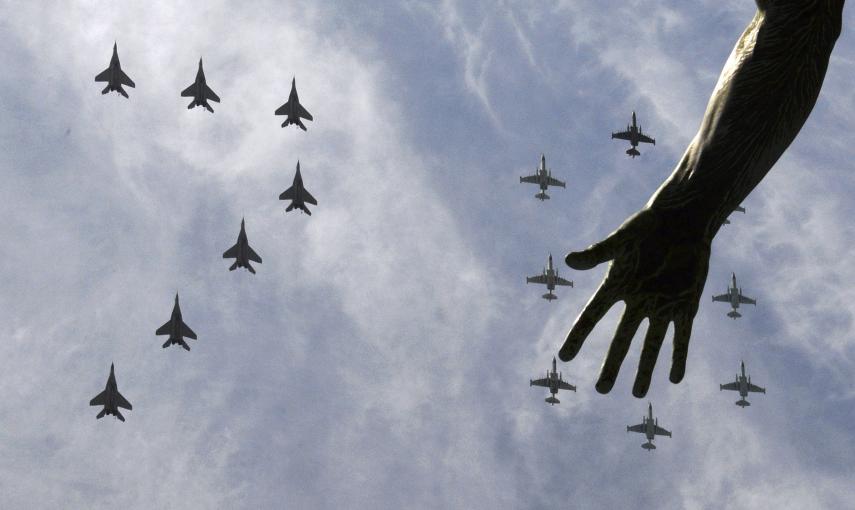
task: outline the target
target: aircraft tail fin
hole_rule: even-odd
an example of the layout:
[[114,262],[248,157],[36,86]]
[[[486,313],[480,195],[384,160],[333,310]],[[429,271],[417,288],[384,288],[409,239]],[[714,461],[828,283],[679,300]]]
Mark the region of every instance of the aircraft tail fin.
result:
[[733,310],[727,314],[727,316],[735,320],[737,318],[741,317],[742,315],[735,310]]
[[550,302],[553,300],[557,300],[558,298],[556,295],[550,292],[549,292],[541,296],[543,297],[541,298],[545,299]]
[[640,152],[634,147],[632,147],[626,151],[626,154],[631,156],[633,158],[637,156],[640,156]]
[[643,449],[650,451],[656,449],[656,447],[653,443],[648,441],[648,442],[641,445]]
[[195,107],[195,99],[188,104],[187,109],[191,109]]
[[238,266],[238,262],[236,260],[236,262],[232,264],[229,268],[230,271],[234,271]]
[[163,348],[167,348],[170,344],[171,345],[172,340],[170,337],[162,346]]
[[286,208],[286,212],[288,212],[294,209],[295,205],[293,202]]
[[116,418],[123,422],[126,420],[119,410],[117,409],[114,414],[115,414]]
[[[255,274],[256,274],[256,272],[254,268],[249,264],[247,262],[247,265],[245,266],[250,273]],[[189,351],[189,348],[188,349]]]
[[741,399],[739,401],[735,402],[736,405],[741,407],[744,408],[751,405],[750,404],[747,400]]
[[118,92],[126,98],[130,98],[129,97],[126,91],[120,86],[119,85],[116,89]]
[[544,192],[541,192],[537,194],[534,196],[542,201],[547,200],[551,199],[549,198],[551,197]]
[[109,83],[102,91],[101,93],[103,94],[107,94],[109,91],[110,87]]
[[107,411],[106,412],[106,408],[104,408],[96,417],[96,419],[99,419],[105,416]]
[[554,396],[551,396],[547,398],[546,397],[545,402],[552,404],[551,405],[559,404],[560,402],[561,401]]

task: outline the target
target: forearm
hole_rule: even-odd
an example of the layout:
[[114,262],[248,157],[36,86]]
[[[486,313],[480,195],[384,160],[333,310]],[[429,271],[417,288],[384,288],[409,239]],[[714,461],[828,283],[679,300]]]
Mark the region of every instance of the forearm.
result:
[[709,102],[699,130],[672,174],[649,200],[648,208],[681,209],[688,216],[683,220],[711,239],[723,221],[745,198],[762,179],[794,139],[806,120],[818,97],[833,46],[840,32],[843,0],[806,0],[801,2],[790,0],[760,2],[764,7],[759,10],[740,38],[724,67]]

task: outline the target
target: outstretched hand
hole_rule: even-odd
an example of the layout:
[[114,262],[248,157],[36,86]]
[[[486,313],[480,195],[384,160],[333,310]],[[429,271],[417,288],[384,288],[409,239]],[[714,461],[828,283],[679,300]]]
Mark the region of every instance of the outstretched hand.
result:
[[658,354],[670,322],[675,324],[674,342],[670,380],[677,384],[683,379],[692,324],[708,271],[711,239],[704,232],[704,228],[694,223],[693,216],[677,209],[657,209],[648,207],[628,219],[623,225],[604,240],[591,246],[585,250],[568,254],[565,260],[570,267],[579,270],[590,269],[603,262],[612,261],[603,281],[575,322],[559,352],[559,357],[564,361],[572,360],[596,324],[617,301],[624,301],[626,306],[603,364],[596,387],[598,392],[607,393],[611,390],[634,335],[643,319],[648,318],[649,324],[632,393],[639,398],[646,396]]

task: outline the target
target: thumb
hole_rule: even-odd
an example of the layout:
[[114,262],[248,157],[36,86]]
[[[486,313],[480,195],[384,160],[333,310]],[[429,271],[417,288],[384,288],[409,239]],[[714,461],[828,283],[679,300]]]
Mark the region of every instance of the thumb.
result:
[[565,262],[569,267],[579,270],[587,270],[607,261],[614,259],[626,244],[643,236],[651,229],[655,220],[652,210],[644,209],[627,219],[621,226],[602,241],[591,245],[587,249],[576,252],[570,252],[565,258]]

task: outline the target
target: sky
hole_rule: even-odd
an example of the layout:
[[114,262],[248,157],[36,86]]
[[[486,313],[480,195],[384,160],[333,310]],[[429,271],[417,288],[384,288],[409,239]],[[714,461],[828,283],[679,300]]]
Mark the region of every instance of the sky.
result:
[[[2,250],[0,312],[6,333],[0,345],[0,508],[373,508],[855,508],[855,391],[854,386],[855,246],[852,120],[855,116],[855,14],[848,7],[817,106],[794,143],[714,240],[709,275],[692,334],[685,380],[669,383],[670,331],[646,398],[631,396],[643,325],[611,393],[601,396],[593,387],[623,305],[609,311],[573,361],[558,367],[578,392],[562,392],[557,407],[543,402],[548,392],[525,383],[541,377],[607,268],[575,272],[562,263],[564,255],[601,239],[642,206],[671,171],[697,129],[722,65],[756,9],[751,0],[645,1],[594,0],[369,2],[70,2],[60,10],[41,2],[0,4],[0,145]],[[177,292],[185,320],[198,335],[191,352],[168,347],[153,332],[168,319]],[[120,392],[134,405],[123,424],[87,405],[103,388],[113,362]],[[137,83],[127,98],[101,92],[93,77],[107,67],[115,40],[124,71]],[[222,98],[214,114],[187,107],[179,92],[192,82],[201,56],[209,86]],[[525,278],[539,273],[551,252],[574,288],[558,288],[559,299],[548,304]],[[311,217],[285,210],[277,196],[290,185],[299,159],[305,184],[319,202]],[[633,161],[609,134],[625,127],[632,111],[656,142]],[[253,276],[220,257],[235,240],[243,217],[250,243],[264,260]],[[517,177],[533,173],[542,152],[554,175],[568,184],[543,203]],[[756,304],[734,322],[709,296],[725,292],[732,271]],[[639,448],[645,437],[624,432],[646,413],[648,401],[673,438],[657,437],[655,453]],[[305,133],[272,113],[287,100],[292,77],[313,120]],[[732,405],[739,395],[715,389],[732,380],[741,360],[766,395],[751,395],[749,409]]]

